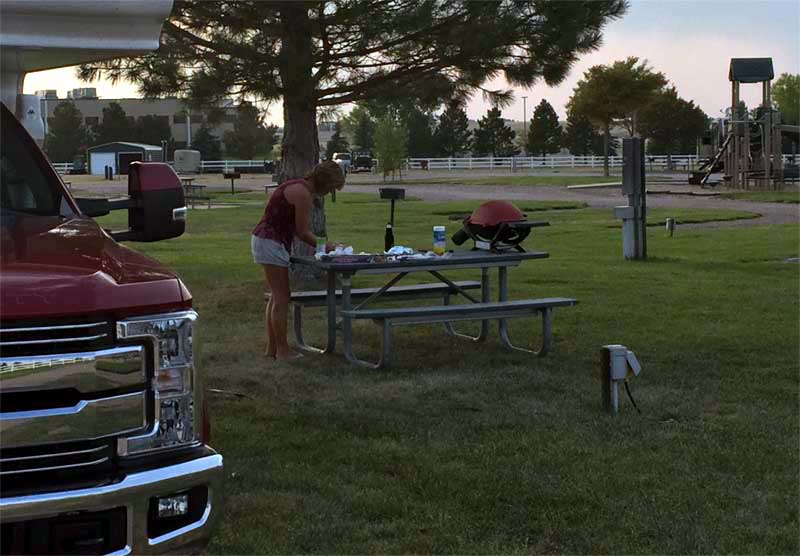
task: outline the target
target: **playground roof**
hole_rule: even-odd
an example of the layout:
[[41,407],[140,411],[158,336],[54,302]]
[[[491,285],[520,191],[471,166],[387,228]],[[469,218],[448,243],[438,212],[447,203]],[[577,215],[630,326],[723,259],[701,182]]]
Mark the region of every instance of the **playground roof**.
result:
[[772,80],[774,77],[774,72],[771,58],[732,58],[730,62],[729,77],[730,82],[737,81],[741,83],[755,83]]

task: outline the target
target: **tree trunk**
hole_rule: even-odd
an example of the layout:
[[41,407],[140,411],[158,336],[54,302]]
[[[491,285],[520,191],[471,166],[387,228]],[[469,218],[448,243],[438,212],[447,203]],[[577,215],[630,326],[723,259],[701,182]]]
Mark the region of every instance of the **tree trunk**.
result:
[[604,138],[603,142],[604,146],[603,148],[604,156],[604,176],[609,176],[609,158],[610,136],[610,128],[609,124],[606,124],[604,130]]
[[[312,74],[312,35],[306,6],[302,3],[287,2],[281,12],[282,42],[280,69],[281,82],[285,92],[283,100],[284,112],[284,130],[281,147],[281,166],[279,181],[303,177],[308,172],[315,167],[319,160],[319,148],[317,124],[315,85]],[[308,265],[292,265],[290,269],[290,280],[297,286],[313,284],[321,279],[321,275]],[[312,232],[319,236],[326,236],[326,227],[323,197],[314,196],[311,217]],[[314,256],[315,248],[295,238],[292,248],[292,255]]]

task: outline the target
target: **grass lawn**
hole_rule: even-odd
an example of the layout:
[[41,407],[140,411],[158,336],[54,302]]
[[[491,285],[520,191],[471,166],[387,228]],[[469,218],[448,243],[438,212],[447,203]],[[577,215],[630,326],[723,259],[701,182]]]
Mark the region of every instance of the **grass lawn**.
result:
[[[352,368],[339,356],[306,357],[301,363],[279,364],[263,360],[262,276],[249,254],[249,234],[263,208],[253,200],[234,209],[190,211],[188,232],[177,240],[135,246],[177,269],[192,291],[201,316],[197,338],[199,363],[210,387],[243,393],[249,397],[211,396],[212,444],[226,456],[226,514],[208,550],[211,554],[378,553],[526,554],[531,553],[798,554],[800,447],[798,417],[798,264],[782,262],[799,254],[797,226],[682,230],[670,239],[661,228],[649,231],[647,262],[623,262],[621,233],[611,211],[572,207],[536,212],[532,217],[552,224],[536,230],[528,246],[549,251],[552,257],[509,270],[511,297],[577,297],[580,305],[556,311],[554,352],[542,359],[504,352],[494,334],[485,345],[449,339],[439,327],[401,328],[395,332],[396,366],[381,372]],[[380,249],[388,204],[346,192],[328,207],[329,237],[367,251]],[[635,350],[644,370],[631,386],[641,414],[624,397],[619,417],[607,417],[600,410],[600,386],[594,375],[600,346],[620,342]],[[417,201],[400,205],[394,235],[404,245],[429,246],[433,224],[447,224],[449,237],[459,226],[447,215],[471,211],[476,202],[432,203]],[[732,215],[723,211],[653,210],[650,219],[719,220]],[[377,354],[378,330],[368,322],[354,327],[360,355]],[[308,311],[307,340],[322,343],[322,311]],[[514,320],[511,324],[514,342],[524,344],[539,322]],[[476,278],[475,272],[459,271],[452,278]],[[526,211],[550,206],[526,202]]]

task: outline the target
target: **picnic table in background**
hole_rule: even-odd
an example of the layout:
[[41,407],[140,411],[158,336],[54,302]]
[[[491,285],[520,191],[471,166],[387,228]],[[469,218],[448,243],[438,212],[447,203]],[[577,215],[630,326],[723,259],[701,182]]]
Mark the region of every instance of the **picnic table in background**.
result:
[[191,208],[194,208],[196,201],[203,201],[208,203],[208,208],[211,208],[211,199],[209,195],[204,194],[207,186],[193,183],[195,179],[194,177],[186,176],[180,176],[184,191],[185,198]]
[[[439,322],[444,323],[446,332],[452,336],[482,341],[488,337],[491,320],[497,320],[500,339],[506,348],[544,355],[550,350],[552,343],[552,311],[554,307],[575,305],[576,300],[568,298],[552,298],[508,300],[508,267],[517,266],[525,261],[548,258],[550,254],[540,251],[492,253],[487,251],[452,251],[447,256],[391,258],[380,256],[360,256],[328,257],[318,260],[312,257],[292,257],[291,262],[315,266],[327,274],[327,291],[313,293],[305,299],[324,296],[327,313],[327,343],[324,349],[312,348],[303,341],[299,312],[295,308],[295,331],[299,347],[304,350],[331,353],[335,351],[337,318],[341,316],[344,355],[353,364],[375,368],[387,366],[391,359],[391,327],[399,325],[412,325]],[[419,291],[404,292],[403,299],[414,299],[436,290],[444,297],[442,306],[427,306],[411,305],[399,308],[364,308],[369,304],[382,298],[390,299],[396,291],[402,291],[413,286],[397,287],[397,283],[410,273],[428,273],[437,279],[438,283],[417,285]],[[381,326],[381,356],[377,364],[364,361],[354,355],[352,341],[352,321],[361,319],[373,320]],[[542,346],[537,352],[514,346],[509,338],[507,319],[542,314]],[[395,274],[383,287],[367,291],[360,304],[353,308],[352,277],[358,273],[367,275]],[[473,297],[461,283],[453,282],[441,273],[457,269],[475,269],[481,271],[480,300]],[[473,336],[457,333],[450,322],[463,320],[482,320],[480,335]],[[490,298],[490,272],[491,268],[498,268],[498,301],[492,302]],[[473,302],[454,306],[449,303],[451,295],[460,295]],[[303,302],[302,295],[293,295],[292,302],[296,305]],[[336,291],[337,275],[341,282],[342,290]]]

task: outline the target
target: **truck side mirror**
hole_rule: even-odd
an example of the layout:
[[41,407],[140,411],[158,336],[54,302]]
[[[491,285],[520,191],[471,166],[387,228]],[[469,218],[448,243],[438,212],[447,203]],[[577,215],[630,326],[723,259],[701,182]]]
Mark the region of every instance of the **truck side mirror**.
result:
[[154,162],[150,163],[134,162],[129,165],[128,190],[132,205],[129,209],[129,226],[133,241],[152,242],[177,237],[185,233],[186,211],[183,191],[179,177],[168,164]]

